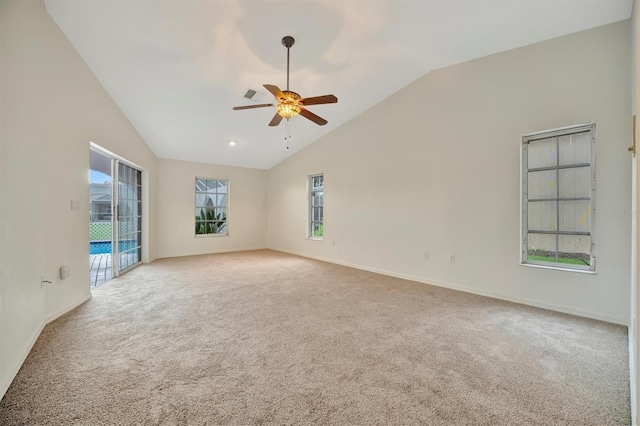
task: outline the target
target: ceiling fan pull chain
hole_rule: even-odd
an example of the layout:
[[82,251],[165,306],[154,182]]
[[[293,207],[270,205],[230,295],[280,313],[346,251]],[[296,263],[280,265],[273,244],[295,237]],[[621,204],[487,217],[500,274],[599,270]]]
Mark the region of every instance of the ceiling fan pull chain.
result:
[[291,128],[290,119],[288,118],[286,118],[285,123],[285,136],[286,148],[288,151],[289,147],[289,141],[291,138]]

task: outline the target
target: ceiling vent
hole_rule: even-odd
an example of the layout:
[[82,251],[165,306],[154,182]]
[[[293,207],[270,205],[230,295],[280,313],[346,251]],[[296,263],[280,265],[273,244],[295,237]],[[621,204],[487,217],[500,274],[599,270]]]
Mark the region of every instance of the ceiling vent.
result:
[[247,99],[253,101],[251,102],[259,103],[264,101],[265,93],[257,90],[251,89],[247,89],[245,93],[243,94],[243,98]]

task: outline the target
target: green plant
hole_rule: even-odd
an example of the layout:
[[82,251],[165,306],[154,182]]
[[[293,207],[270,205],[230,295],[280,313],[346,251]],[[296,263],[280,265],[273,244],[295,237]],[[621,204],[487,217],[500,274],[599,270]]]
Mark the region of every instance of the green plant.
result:
[[[571,264],[580,265],[589,265],[588,261],[578,258],[569,258],[559,257],[558,260],[559,263]],[[528,256],[527,260],[538,261],[550,262],[552,263],[556,262],[555,257],[551,256],[529,255]]]
[[213,208],[200,210],[200,215],[195,215],[195,234],[222,234],[226,232],[227,220],[225,211],[222,211],[216,214]]

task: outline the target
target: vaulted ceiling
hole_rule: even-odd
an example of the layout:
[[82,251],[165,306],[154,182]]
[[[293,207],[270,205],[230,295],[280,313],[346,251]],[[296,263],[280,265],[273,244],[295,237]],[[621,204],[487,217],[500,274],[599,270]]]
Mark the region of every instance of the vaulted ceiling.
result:
[[[629,18],[633,0],[287,0],[140,1],[136,0],[46,0],[47,10],[157,157],[257,168],[269,168],[387,97],[431,70],[529,44]],[[280,42],[284,35],[292,35],[297,40],[291,51],[291,89],[305,97],[333,93],[339,98],[339,104],[312,106],[310,110],[328,120],[328,124],[321,127],[301,117],[292,118],[290,149],[286,149],[284,126],[267,127],[275,111],[271,108],[233,111],[232,106],[273,101],[273,97],[261,86],[266,83],[286,87],[286,50]],[[258,92],[252,101],[243,97],[249,88]],[[229,146],[228,140],[237,140],[236,146]]]

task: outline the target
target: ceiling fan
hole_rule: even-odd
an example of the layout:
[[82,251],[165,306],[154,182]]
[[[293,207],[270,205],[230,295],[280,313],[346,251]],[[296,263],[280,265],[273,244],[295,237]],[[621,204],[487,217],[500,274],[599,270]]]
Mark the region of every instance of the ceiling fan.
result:
[[289,35],[282,38],[282,43],[287,49],[287,86],[286,90],[282,91],[276,85],[266,84],[262,85],[273,94],[278,104],[260,104],[234,107],[233,110],[241,110],[276,106],[276,113],[268,126],[278,126],[283,118],[289,119],[294,117],[299,114],[319,125],[323,125],[328,124],[326,120],[306,109],[307,106],[312,105],[335,103],[339,100],[333,95],[326,95],[314,97],[303,98],[297,93],[289,90],[290,48],[295,44],[295,39]]

